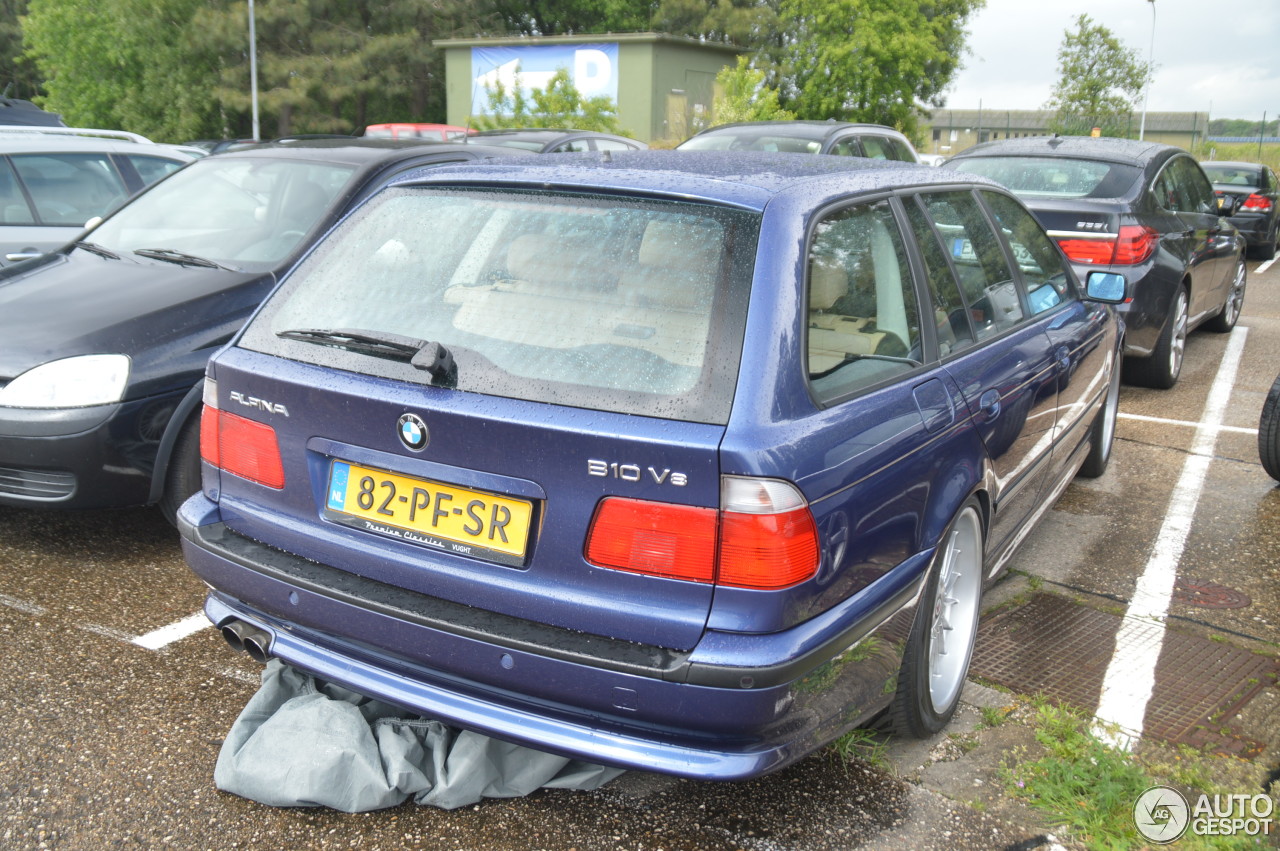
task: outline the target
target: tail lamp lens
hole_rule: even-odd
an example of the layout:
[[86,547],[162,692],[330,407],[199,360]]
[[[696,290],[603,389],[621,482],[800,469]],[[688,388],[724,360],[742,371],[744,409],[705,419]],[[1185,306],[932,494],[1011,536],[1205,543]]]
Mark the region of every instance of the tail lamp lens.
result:
[[1125,225],[1120,227],[1117,237],[1113,239],[1061,238],[1058,242],[1063,251],[1072,262],[1083,264],[1102,265],[1136,265],[1144,262],[1152,256],[1159,238],[1158,232],[1146,225]]
[[722,481],[721,510],[615,497],[602,500],[590,527],[585,558],[597,566],[682,580],[760,590],[778,590],[806,580],[818,571],[817,527],[802,495],[791,484],[779,481],[726,477]]
[[276,434],[270,426],[223,411],[206,401],[201,418],[200,451],[204,460],[224,471],[274,489],[282,489],[285,483],[282,459]]
[[1270,210],[1273,204],[1272,199],[1262,195],[1252,194],[1241,205],[1242,210],[1262,211],[1263,212]]

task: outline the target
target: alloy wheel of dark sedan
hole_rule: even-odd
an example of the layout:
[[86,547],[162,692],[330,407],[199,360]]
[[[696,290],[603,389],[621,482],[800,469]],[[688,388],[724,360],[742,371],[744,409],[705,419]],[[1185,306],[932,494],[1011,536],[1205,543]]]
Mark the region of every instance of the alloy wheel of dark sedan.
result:
[[1220,313],[1208,321],[1205,327],[1209,330],[1221,333],[1228,333],[1234,328],[1242,310],[1247,282],[1247,264],[1242,256],[1238,261],[1232,285]]

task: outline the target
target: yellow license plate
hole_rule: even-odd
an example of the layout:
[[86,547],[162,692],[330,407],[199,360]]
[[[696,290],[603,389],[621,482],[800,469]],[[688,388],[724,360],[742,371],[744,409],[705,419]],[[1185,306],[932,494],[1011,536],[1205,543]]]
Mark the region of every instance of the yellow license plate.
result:
[[364,467],[334,460],[331,467],[325,515],[346,525],[450,552],[484,558],[507,564],[522,564],[525,552],[532,514],[531,502]]

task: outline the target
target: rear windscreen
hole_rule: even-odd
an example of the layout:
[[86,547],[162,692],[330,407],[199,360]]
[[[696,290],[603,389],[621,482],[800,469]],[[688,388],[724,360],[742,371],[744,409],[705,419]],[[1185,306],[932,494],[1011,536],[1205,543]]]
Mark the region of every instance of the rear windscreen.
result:
[[1125,196],[1142,174],[1140,169],[1131,165],[1091,160],[1047,157],[999,156],[975,157],[952,160],[948,165],[956,170],[987,177],[1001,183],[1018,195],[1051,198],[1115,198]]
[[[706,205],[565,194],[453,190],[407,186],[382,192],[328,236],[285,282],[245,332],[243,347],[351,371],[513,398],[700,422],[726,423],[739,361],[758,219],[754,214]],[[454,372],[433,374],[410,363],[412,353],[371,347],[365,337],[439,344],[454,361]]]
[[1211,182],[1216,185],[1231,186],[1238,186],[1244,188],[1255,188],[1261,185],[1260,180],[1261,174],[1260,169],[1217,164],[1203,161],[1200,165]]

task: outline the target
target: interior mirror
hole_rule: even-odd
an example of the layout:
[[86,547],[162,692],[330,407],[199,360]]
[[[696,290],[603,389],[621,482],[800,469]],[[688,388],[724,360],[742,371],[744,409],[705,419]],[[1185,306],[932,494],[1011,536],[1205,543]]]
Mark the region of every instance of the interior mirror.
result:
[[1096,271],[1088,273],[1086,289],[1088,298],[1095,301],[1116,304],[1123,303],[1126,299],[1127,282],[1124,276],[1120,274]]

